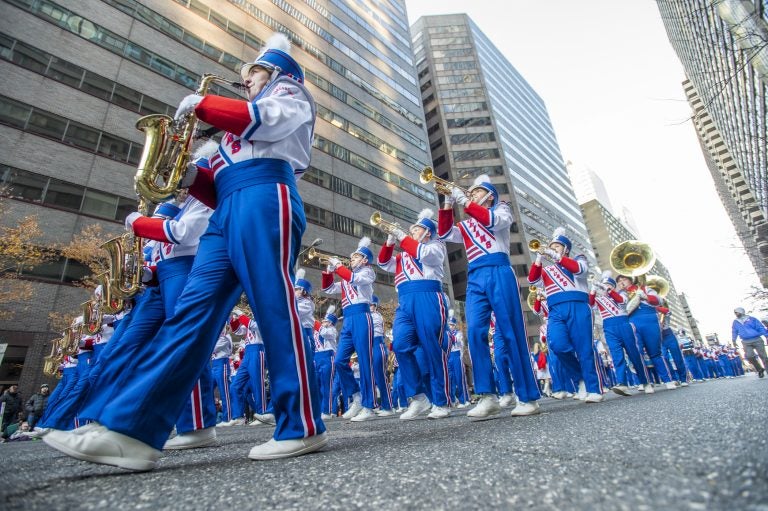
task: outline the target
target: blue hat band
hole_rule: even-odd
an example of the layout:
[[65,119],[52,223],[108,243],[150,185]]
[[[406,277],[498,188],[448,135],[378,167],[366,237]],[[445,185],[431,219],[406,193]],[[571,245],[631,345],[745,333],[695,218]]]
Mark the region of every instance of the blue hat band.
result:
[[424,218],[420,219],[415,225],[425,228],[429,232],[431,237],[434,238],[436,234],[437,228],[435,223],[432,219]]
[[304,83],[304,74],[300,66],[289,54],[277,49],[268,49],[261,55],[257,59],[254,64],[269,68],[280,67],[280,75],[286,75],[301,83]]
[[374,260],[373,259],[373,255],[370,249],[366,247],[358,247],[358,249],[352,254],[359,254],[366,258],[369,262]]
[[298,279],[297,281],[296,279],[295,287],[299,287],[303,289],[308,293],[311,293],[312,289],[312,285],[308,280],[302,279]]
[[606,284],[610,285],[615,288],[617,285],[616,281],[612,278],[608,277],[602,280]]
[[337,323],[338,319],[338,317],[333,314],[325,314],[327,315],[323,318],[326,320],[330,322],[335,325]]
[[572,245],[570,239],[562,235],[554,237],[550,243],[558,243],[562,245],[569,251],[571,250]]

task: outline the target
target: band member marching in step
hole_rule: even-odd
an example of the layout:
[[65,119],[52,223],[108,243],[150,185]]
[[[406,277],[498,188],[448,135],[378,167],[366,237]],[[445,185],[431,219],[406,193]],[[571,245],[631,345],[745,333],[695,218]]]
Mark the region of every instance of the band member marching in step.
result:
[[378,388],[380,399],[380,406],[376,413],[382,417],[387,417],[393,415],[393,401],[391,388],[386,376],[387,372],[388,352],[384,339],[384,322],[382,314],[378,311],[379,303],[379,298],[374,294],[370,306],[370,310],[373,323],[374,335],[373,357],[372,361],[376,386]]
[[[343,414],[343,418],[350,419],[356,423],[376,418],[374,411],[375,401],[374,391],[375,383],[372,363],[373,355],[373,324],[369,306],[372,299],[375,276],[370,264],[373,260],[373,255],[369,247],[371,241],[367,236],[360,240],[357,250],[350,255],[350,268],[343,266],[338,258],[330,258],[328,266],[322,275],[322,291],[328,294],[341,294],[344,322],[340,335],[335,361],[336,371],[340,378],[345,398],[352,396],[353,401],[349,409]],[[357,352],[360,374],[360,384],[356,382],[349,364],[353,352]],[[338,275],[341,280],[334,283],[334,275]]]
[[448,332],[449,344],[449,394],[452,401],[458,403],[457,408],[463,408],[469,405],[470,398],[466,379],[465,368],[462,358],[462,353],[464,345],[464,337],[462,332],[458,328],[458,321],[454,314],[453,308],[449,312],[449,328]]
[[[518,402],[511,415],[528,415],[538,413],[540,393],[531,366],[518,285],[509,260],[509,243],[510,229],[514,220],[509,205],[499,201],[498,192],[485,174],[477,177],[467,196],[459,187],[452,187],[450,196],[446,197],[444,208],[440,210],[438,232],[441,240],[464,244],[468,261],[468,275],[466,309],[468,345],[472,363],[475,393],[482,395],[478,405],[466,414],[472,419],[484,419],[497,415],[501,409],[498,402],[487,333],[491,311],[495,312],[501,335],[498,341],[503,342],[511,356],[515,391]],[[468,218],[454,225],[453,208],[455,202],[463,209]]]
[[338,340],[338,333],[335,326],[339,318],[335,314],[336,306],[330,305],[323,318],[319,329],[316,334],[315,361],[319,383],[321,400],[322,414],[324,420],[331,419],[335,414],[336,404],[333,393],[333,384],[336,371],[334,363]]
[[[447,333],[448,313],[447,298],[442,289],[446,253],[444,244],[436,239],[437,226],[432,218],[434,212],[428,209],[421,212],[416,222],[410,226],[408,234],[400,228],[389,229],[389,235],[379,254],[378,263],[381,268],[395,275],[395,284],[398,295],[398,303],[393,324],[393,347],[399,366],[400,377],[403,383],[407,398],[411,399],[408,409],[400,416],[400,420],[411,420],[430,409],[429,418],[438,419],[447,417],[450,413],[450,401],[448,385],[448,338]],[[416,350],[420,347],[431,378],[429,389],[422,383],[422,370],[417,360]],[[396,243],[402,252],[394,254]]]
[[[565,235],[564,228],[557,228],[554,233],[548,248],[538,252],[528,278],[530,284],[544,287],[549,308],[549,318],[547,324],[547,332],[550,350],[556,356],[565,376],[579,382],[579,390],[577,397],[589,403],[596,403],[603,400],[602,389],[598,374],[597,362],[593,348],[592,329],[592,316],[587,292],[583,290],[581,281],[587,274],[587,260],[581,256],[570,258],[571,242]],[[541,265],[543,254],[554,263],[546,266]]]
[[680,344],[671,326],[671,311],[668,306],[666,299],[662,299],[657,311],[661,316],[660,324],[662,336],[662,357],[666,360],[671,358],[674,364],[674,368],[670,368],[673,378],[683,387],[688,386],[688,372],[680,346]]
[[626,353],[629,359],[638,372],[637,374],[640,384],[644,386],[649,393],[653,391],[653,387],[649,384],[642,357],[638,348],[633,328],[629,321],[626,309],[628,299],[625,291],[616,292],[616,282],[612,277],[610,270],[603,273],[601,282],[593,284],[589,298],[590,305],[597,308],[603,320],[603,327],[606,341],[613,361],[617,382],[611,389],[615,393],[625,396],[631,395],[629,392],[628,367],[624,354]]
[[211,359],[211,372],[214,388],[218,388],[220,398],[222,407],[222,421],[217,426],[233,426],[232,401],[230,393],[230,380],[231,376],[230,361],[233,350],[233,341],[226,324],[222,329],[212,354]]

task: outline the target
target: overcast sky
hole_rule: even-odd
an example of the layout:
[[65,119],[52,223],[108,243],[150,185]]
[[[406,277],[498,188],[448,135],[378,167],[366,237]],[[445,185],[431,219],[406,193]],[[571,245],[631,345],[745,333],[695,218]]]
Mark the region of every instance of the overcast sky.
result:
[[643,240],[649,243],[669,270],[678,292],[685,292],[703,335],[715,332],[728,342],[734,307],[742,305],[750,286],[759,282],[718,197],[697,140],[681,84],[684,79],[683,67],[668,40],[655,0],[405,0],[411,24],[422,15],[466,12],[545,101],[565,160],[591,169],[603,178],[614,205],[623,204],[631,210]]

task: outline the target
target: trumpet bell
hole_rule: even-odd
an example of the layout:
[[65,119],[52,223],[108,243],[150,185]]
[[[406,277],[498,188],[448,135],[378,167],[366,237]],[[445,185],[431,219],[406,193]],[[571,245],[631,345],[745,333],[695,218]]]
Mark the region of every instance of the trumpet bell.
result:
[[526,301],[529,308],[529,309],[533,310],[535,305],[536,299],[537,296],[535,291],[533,291],[528,294]]
[[531,251],[537,252],[542,246],[541,241],[537,239],[533,239],[529,241],[528,246]]
[[670,290],[670,285],[668,281],[664,278],[660,276],[656,275],[649,275],[646,279],[646,286],[650,287],[656,291],[659,296],[663,298],[667,296]]
[[609,259],[611,267],[616,273],[633,277],[637,277],[645,274],[654,266],[656,259],[655,254],[649,245],[637,240],[629,240],[621,243],[612,249]]

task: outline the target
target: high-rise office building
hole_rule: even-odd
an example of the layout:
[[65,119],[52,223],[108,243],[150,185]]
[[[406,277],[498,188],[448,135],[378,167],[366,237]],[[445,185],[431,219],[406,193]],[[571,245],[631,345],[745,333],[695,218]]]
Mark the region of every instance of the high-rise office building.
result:
[[[544,102],[511,64],[466,14],[421,17],[412,26],[413,45],[435,172],[437,176],[467,187],[478,175],[487,174],[501,195],[501,199],[509,203],[517,221],[511,236],[511,262],[519,281],[524,287],[532,258],[526,243],[535,237],[547,243],[556,227],[564,226],[573,242],[573,254],[586,254],[590,261],[594,259],[585,227]],[[449,258],[455,297],[464,299],[467,275],[463,246],[448,246]],[[537,323],[529,313],[529,327]]]
[[768,127],[768,45],[768,8],[762,0],[690,0],[656,0],[669,38],[685,70],[686,80],[683,85],[694,112],[694,123],[709,167],[719,193],[763,285],[768,285],[768,240]]
[[[2,222],[12,224],[25,215],[37,215],[45,234],[44,244],[67,243],[88,224],[101,224],[106,236],[123,231],[123,218],[137,206],[132,177],[145,139],[133,126],[140,115],[152,113],[173,114],[179,101],[195,89],[202,73],[213,73],[236,80],[240,66],[256,57],[266,39],[276,30],[285,33],[293,44],[292,54],[305,70],[307,86],[317,101],[318,116],[312,162],[300,184],[308,223],[304,244],[322,237],[322,252],[346,256],[354,250],[360,237],[368,234],[377,245],[386,238],[367,221],[375,209],[386,218],[410,226],[421,209],[437,204],[435,192],[419,183],[418,173],[429,161],[424,118],[403,0],[358,1],[354,0],[172,0],[4,0],[1,25],[0,164],[8,211]],[[52,333],[48,320],[48,312],[73,313],[87,292],[71,285],[87,271],[81,265],[62,257],[25,275],[35,284],[35,307],[0,323],[0,342],[9,345],[0,373],[0,384],[21,381],[24,391],[41,381],[41,361]],[[394,296],[393,277],[377,271],[379,294],[383,302]],[[319,264],[310,264],[307,276],[319,287]],[[211,92],[235,97],[237,92],[215,86]]]
[[[625,224],[597,200],[593,199],[581,205],[588,230],[599,268],[603,270],[611,270],[610,259],[610,253],[615,246],[625,241],[637,239],[636,234],[629,230]],[[671,324],[674,330],[683,328],[689,331],[690,327],[688,320],[689,314],[686,314],[669,272],[662,262],[657,258],[656,263],[647,274],[660,276],[668,281],[670,288],[666,297],[671,311]]]

